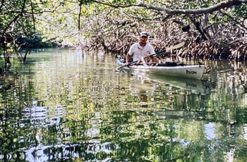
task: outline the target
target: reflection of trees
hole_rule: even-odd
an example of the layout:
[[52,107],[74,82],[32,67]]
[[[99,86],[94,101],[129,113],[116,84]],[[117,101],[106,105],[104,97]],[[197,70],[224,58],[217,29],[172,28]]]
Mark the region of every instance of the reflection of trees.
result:
[[29,126],[23,128],[21,120],[23,116],[21,112],[24,107],[29,104],[31,100],[33,92],[33,86],[31,82],[29,82],[28,76],[9,75],[4,78],[1,82],[0,97],[0,140],[1,146],[0,153],[1,157],[4,161],[8,161],[10,157],[15,155],[15,159],[20,159],[19,155],[16,151],[21,147],[27,147],[34,142],[32,138],[29,135],[33,132],[29,130]]
[[[233,98],[226,87],[228,83],[234,81],[233,88],[238,85],[238,79],[228,81],[224,74],[217,74],[216,82],[203,82],[202,86],[209,89],[205,92],[198,89],[197,85],[191,82],[183,84],[162,83],[150,80],[141,83],[136,81],[134,77],[130,77],[126,74],[118,74],[112,72],[111,57],[105,56],[106,64],[97,63],[97,55],[81,61],[77,56],[69,58],[64,53],[57,62],[53,62],[48,68],[46,63],[39,63],[35,65],[37,72],[31,79],[23,77],[14,81],[15,86],[1,93],[0,126],[0,142],[2,146],[0,152],[0,158],[5,160],[22,161],[30,161],[43,159],[52,161],[56,160],[77,159],[83,161],[89,160],[136,161],[220,161],[224,161],[227,154],[232,155],[234,159],[245,161],[246,141],[246,109],[238,102],[241,98]],[[39,115],[38,111],[32,115],[24,112],[34,112],[35,107],[44,109],[45,124],[39,123],[33,124],[34,114]],[[57,110],[59,104],[64,113]],[[237,96],[242,94],[236,91]],[[34,104],[34,100],[39,101]]]
[[[172,124],[176,127],[187,128],[185,129],[193,128],[181,140],[187,140],[191,138],[191,143],[188,144],[192,147],[186,147],[188,151],[191,149],[202,150],[194,153],[189,152],[190,157],[199,158],[200,153],[205,160],[206,161],[217,161],[226,158],[230,159],[243,158],[244,160],[244,156],[238,157],[239,152],[235,151],[235,147],[238,146],[244,151],[244,144],[239,143],[238,140],[242,138],[241,135],[245,132],[239,130],[243,129],[242,123],[246,123],[245,110],[241,108],[241,101],[244,96],[240,85],[247,82],[244,79],[245,74],[244,69],[239,71],[234,71],[234,73],[223,72],[221,73],[217,72],[216,74],[217,78],[211,78],[213,82],[206,82],[204,86],[211,88],[205,93],[196,93],[192,90],[185,90],[178,88],[178,85],[170,84],[166,82],[162,84],[157,84],[153,94],[150,94],[148,90],[142,91],[141,95],[146,94],[147,99],[146,101],[148,106],[146,110],[138,110],[144,112],[140,114],[145,114],[149,117],[152,116],[156,116],[156,119],[163,120],[190,120],[189,125],[179,124]],[[197,134],[194,137],[190,134],[195,130],[192,126],[199,122],[198,128],[203,128],[205,122],[215,123],[215,130],[214,134],[216,135],[215,139],[209,140],[205,138],[207,136],[203,129],[199,129]],[[138,98],[132,100],[131,105],[136,105],[135,107],[141,107],[142,103]],[[127,135],[133,136],[134,132],[146,126],[136,127],[132,126],[134,131],[133,132],[129,130]],[[185,148],[178,157],[182,157],[186,160],[185,152]],[[151,104],[153,96],[155,101],[155,105]],[[164,128],[163,127],[156,130],[157,134],[161,134],[157,130]],[[186,132],[186,130],[180,130],[177,132]],[[197,142],[196,138],[200,138],[200,142]],[[138,111],[137,109],[133,109],[134,112]],[[153,139],[150,136],[148,141]],[[146,132],[151,132],[151,130],[146,130]],[[233,135],[238,133],[238,137]],[[180,144],[179,149],[183,148]],[[150,121],[155,121],[153,120],[149,118]],[[141,121],[136,119],[135,121]],[[155,125],[158,125],[157,121]]]

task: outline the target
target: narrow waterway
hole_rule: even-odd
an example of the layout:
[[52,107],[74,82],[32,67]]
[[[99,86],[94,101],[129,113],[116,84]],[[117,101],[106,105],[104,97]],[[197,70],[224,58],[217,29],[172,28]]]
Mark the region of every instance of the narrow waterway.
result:
[[135,75],[128,73],[116,72],[115,57],[99,52],[84,53],[76,50],[50,50],[41,52],[34,52],[28,56],[28,63],[20,67],[13,66],[9,75],[0,79],[0,161],[60,161],[64,160],[73,161],[176,161],[205,161],[209,162],[222,161],[247,161],[247,85],[247,65],[225,62],[207,62],[207,67],[211,70],[202,81],[185,79],[167,78],[142,74]]

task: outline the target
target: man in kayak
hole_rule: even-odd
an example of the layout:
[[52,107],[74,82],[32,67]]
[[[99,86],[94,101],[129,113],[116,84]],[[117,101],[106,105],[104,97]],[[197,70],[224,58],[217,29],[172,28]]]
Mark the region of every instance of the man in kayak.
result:
[[155,55],[155,52],[153,46],[148,42],[148,38],[149,36],[148,32],[141,32],[140,34],[139,41],[135,43],[132,45],[131,46],[126,56],[126,63],[128,66],[130,59],[131,55],[133,58],[133,62],[136,64],[140,64],[149,65],[154,63],[158,63],[159,61],[159,59],[153,55]]

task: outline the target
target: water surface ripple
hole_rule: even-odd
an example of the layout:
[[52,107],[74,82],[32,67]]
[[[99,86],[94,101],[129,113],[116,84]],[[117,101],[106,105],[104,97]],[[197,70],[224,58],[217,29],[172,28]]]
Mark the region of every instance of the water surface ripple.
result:
[[213,69],[203,81],[168,78],[138,73],[134,74],[115,71],[114,57],[100,52],[83,52],[72,50],[51,50],[40,52],[34,52],[28,58],[28,63],[18,68],[12,69],[13,73],[8,74],[5,78],[0,78],[0,161],[108,161],[192,161],[247,161],[247,91],[245,87],[247,83],[247,75],[246,65],[220,62],[207,62],[207,67]]

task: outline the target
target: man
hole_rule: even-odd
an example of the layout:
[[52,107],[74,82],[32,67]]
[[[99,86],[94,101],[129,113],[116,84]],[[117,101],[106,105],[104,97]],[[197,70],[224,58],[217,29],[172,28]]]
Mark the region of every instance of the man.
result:
[[133,62],[137,63],[135,64],[139,64],[141,63],[146,64],[146,60],[144,60],[150,56],[152,63],[158,63],[158,59],[155,57],[152,56],[156,53],[155,52],[153,46],[149,43],[148,42],[147,43],[149,34],[146,32],[141,32],[140,35],[139,40],[138,42],[133,44],[130,48],[126,56],[126,64],[128,65],[130,60],[130,56],[133,56]]

